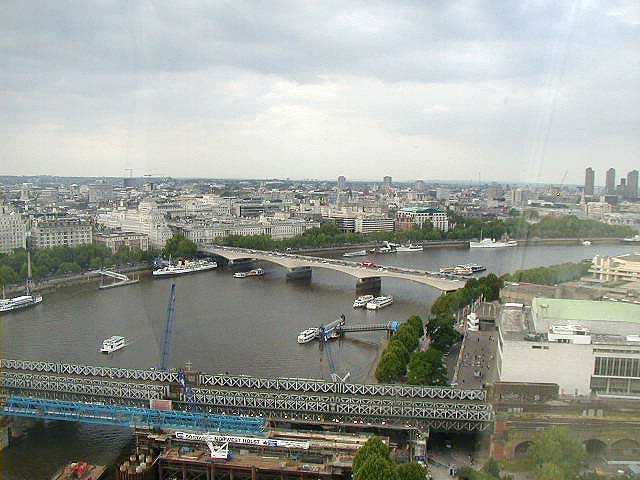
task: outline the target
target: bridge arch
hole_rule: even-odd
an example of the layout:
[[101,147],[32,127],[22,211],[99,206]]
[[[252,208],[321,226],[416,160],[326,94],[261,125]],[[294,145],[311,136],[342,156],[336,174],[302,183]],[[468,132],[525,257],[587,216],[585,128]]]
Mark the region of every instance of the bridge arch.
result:
[[515,446],[514,451],[514,456],[516,459],[520,459],[525,458],[528,454],[530,449],[533,444],[533,442],[529,440],[520,443]]
[[595,438],[591,438],[584,441],[585,450],[589,456],[596,457],[601,457],[605,455],[607,448],[606,443],[601,440]]

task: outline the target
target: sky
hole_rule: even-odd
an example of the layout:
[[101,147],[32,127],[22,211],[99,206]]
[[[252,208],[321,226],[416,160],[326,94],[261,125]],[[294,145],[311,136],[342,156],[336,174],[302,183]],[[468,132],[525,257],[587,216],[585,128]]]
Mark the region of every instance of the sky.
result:
[[586,166],[596,169],[596,185],[604,184],[604,171],[613,166],[620,175],[640,166],[640,1],[458,1],[448,0],[344,1],[108,1],[2,1],[0,11],[0,175],[46,174],[76,176],[116,176],[153,174],[180,177],[249,178],[316,178],[381,179],[384,174],[399,180],[432,179],[566,183],[582,183]]

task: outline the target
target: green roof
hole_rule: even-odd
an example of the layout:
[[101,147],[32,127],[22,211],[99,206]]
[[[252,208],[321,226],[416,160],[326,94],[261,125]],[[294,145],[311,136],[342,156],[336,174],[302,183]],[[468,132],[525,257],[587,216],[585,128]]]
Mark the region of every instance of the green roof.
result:
[[534,298],[532,304],[532,309],[536,317],[542,317],[548,319],[555,319],[570,321],[611,321],[628,322],[640,324],[640,305],[621,302],[542,298]]

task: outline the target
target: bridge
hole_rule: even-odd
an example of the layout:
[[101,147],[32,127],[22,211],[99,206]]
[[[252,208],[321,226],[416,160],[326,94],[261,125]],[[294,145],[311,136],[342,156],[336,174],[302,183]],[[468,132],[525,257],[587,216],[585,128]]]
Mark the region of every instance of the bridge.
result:
[[270,262],[281,266],[287,269],[289,278],[306,277],[311,278],[311,268],[321,268],[341,272],[358,279],[355,289],[359,292],[380,289],[380,278],[395,278],[407,280],[432,287],[445,292],[456,290],[464,286],[464,282],[460,280],[443,278],[437,274],[425,271],[393,266],[375,266],[366,267],[359,263],[346,260],[307,256],[290,253],[273,252],[222,246],[206,246],[200,248],[200,252],[218,256],[233,262],[241,260],[257,260]]
[[[302,424],[337,424],[354,428],[374,427],[389,430],[447,430],[480,431],[492,424],[494,417],[493,408],[486,402],[486,391],[441,387],[374,384],[338,383],[312,379],[288,378],[265,378],[242,375],[210,374],[188,371],[184,373],[191,387],[194,404],[199,412],[209,415],[229,415],[259,418],[274,425],[279,423]],[[59,363],[0,359],[0,396],[5,398],[3,414],[51,418],[73,409],[87,412],[87,404],[148,409],[151,401],[171,399],[172,411],[189,412],[191,406],[187,402],[176,371],[129,369]],[[130,412],[112,410],[103,414],[104,423],[112,424],[119,419],[123,422],[131,422]],[[172,418],[156,422],[169,422],[187,428],[197,422],[215,422],[216,419]],[[67,402],[62,405],[26,406],[15,398]],[[76,414],[77,421],[90,417],[95,421],[100,415]],[[144,423],[145,410],[136,413],[138,421]]]

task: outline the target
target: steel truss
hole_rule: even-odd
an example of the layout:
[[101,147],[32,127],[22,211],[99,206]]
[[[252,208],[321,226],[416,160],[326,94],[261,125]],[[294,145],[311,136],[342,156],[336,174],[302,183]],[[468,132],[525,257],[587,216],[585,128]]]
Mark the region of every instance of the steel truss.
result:
[[256,435],[264,435],[264,420],[259,418],[251,418],[234,416],[216,415],[170,410],[155,410],[131,407],[41,399],[26,397],[8,397],[2,410],[4,415],[71,421],[79,421],[91,423],[136,427],[167,428],[185,428],[203,431],[215,431]]
[[[486,401],[486,391],[479,389],[470,390],[441,387],[377,384],[336,383],[313,379],[289,378],[266,378],[243,375],[200,374],[198,384],[204,386],[265,390],[279,390],[299,392],[346,394],[365,396],[397,397],[469,401]],[[178,373],[165,371],[101,367],[49,362],[37,362],[20,360],[0,359],[0,369],[6,370],[30,371],[57,374],[104,378],[137,380],[166,383],[178,383]]]

